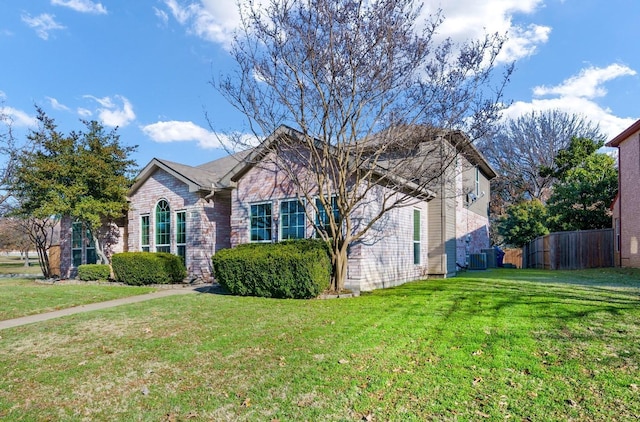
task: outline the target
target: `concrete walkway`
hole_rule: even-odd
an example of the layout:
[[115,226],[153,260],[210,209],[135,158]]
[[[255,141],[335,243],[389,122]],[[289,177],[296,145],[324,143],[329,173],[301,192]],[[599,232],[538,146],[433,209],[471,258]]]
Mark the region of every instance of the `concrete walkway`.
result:
[[191,288],[185,288],[165,289],[151,293],[121,298],[108,301],[89,304],[77,306],[56,311],[22,317],[8,320],[0,321],[0,330],[44,321],[69,315],[114,307],[122,305],[140,302],[169,296],[181,294],[197,293],[202,291],[202,286]]

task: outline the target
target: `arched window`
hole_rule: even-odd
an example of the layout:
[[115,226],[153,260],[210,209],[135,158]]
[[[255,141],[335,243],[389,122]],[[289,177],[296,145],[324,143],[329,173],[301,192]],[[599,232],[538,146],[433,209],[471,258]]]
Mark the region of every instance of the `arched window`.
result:
[[156,252],[170,252],[171,224],[169,203],[165,200],[158,201],[156,208],[155,216],[156,236]]

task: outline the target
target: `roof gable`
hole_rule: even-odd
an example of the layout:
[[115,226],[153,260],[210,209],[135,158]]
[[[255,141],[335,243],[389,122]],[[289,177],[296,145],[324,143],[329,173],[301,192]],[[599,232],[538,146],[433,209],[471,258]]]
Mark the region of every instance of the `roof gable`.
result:
[[606,146],[611,147],[617,147],[623,142],[633,135],[636,132],[640,131],[640,119],[619,134],[606,144]]

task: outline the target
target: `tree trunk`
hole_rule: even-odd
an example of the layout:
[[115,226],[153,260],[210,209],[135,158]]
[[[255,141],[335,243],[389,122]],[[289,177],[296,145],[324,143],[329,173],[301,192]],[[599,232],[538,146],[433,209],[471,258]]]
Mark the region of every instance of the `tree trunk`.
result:
[[109,260],[104,252],[104,247],[100,241],[95,234],[91,231],[96,252],[97,259],[97,263],[100,264],[105,264],[109,265],[110,264]]
[[24,254],[24,265],[25,267],[29,267],[30,266],[29,255],[29,250],[27,249]]
[[347,244],[342,242],[334,241],[332,248],[332,269],[331,290],[337,293],[341,292],[344,288],[347,275],[348,260],[347,251]]

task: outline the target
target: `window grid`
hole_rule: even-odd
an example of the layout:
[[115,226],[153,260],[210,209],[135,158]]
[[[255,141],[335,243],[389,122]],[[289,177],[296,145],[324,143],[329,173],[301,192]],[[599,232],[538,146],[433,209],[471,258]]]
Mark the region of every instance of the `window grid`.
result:
[[[327,232],[331,230],[330,223],[330,219],[329,214],[325,208],[322,204],[320,198],[316,198],[316,206],[318,210],[316,217],[316,225],[318,230]],[[333,213],[333,217],[337,224],[341,224],[341,218],[337,202],[337,196],[332,196],[330,203],[330,209],[328,211]],[[329,233],[329,237],[333,237],[333,233]],[[317,233],[317,237],[321,237],[319,233]]]
[[252,204],[250,207],[250,242],[269,242],[272,238],[272,203],[266,203]]
[[145,252],[150,252],[150,215],[145,215],[141,217],[141,250]]
[[306,230],[306,217],[304,203],[297,199],[292,200],[282,201],[280,205],[280,218],[281,240],[296,239],[305,238]]
[[181,257],[184,263],[186,263],[186,211],[181,211],[176,213],[176,237],[177,255]]
[[170,252],[171,225],[170,218],[170,208],[168,203],[165,199],[158,202],[156,209],[156,252]]
[[413,257],[414,265],[419,265],[421,262],[421,246],[420,248],[421,240],[421,223],[420,210],[414,208],[413,213]]
[[74,222],[72,225],[72,263],[73,267],[79,267],[82,263],[82,223],[78,222]]

